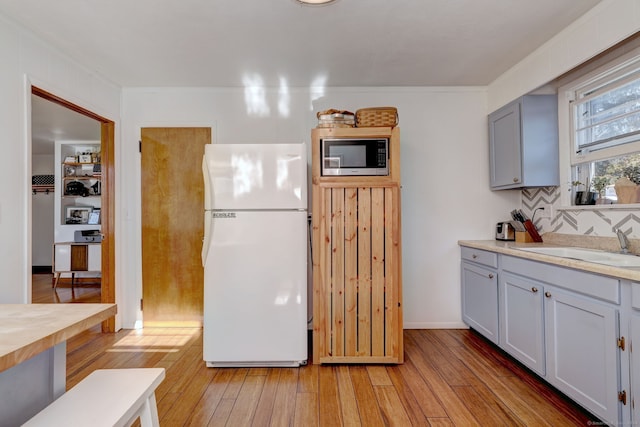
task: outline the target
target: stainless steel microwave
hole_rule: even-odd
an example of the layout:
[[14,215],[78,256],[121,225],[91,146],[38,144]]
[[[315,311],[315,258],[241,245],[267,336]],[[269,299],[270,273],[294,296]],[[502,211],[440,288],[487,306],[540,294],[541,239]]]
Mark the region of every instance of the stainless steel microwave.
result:
[[385,176],[389,175],[389,138],[330,138],[332,139],[321,139],[321,175],[326,176]]

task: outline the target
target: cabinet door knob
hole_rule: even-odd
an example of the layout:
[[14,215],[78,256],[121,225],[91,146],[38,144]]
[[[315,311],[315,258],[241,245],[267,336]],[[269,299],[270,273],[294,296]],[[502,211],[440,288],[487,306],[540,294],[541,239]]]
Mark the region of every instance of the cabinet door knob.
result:
[[537,293],[538,291],[539,290],[535,287],[532,287],[531,290],[533,293]]
[[476,259],[478,256],[475,254],[473,254],[472,257],[474,259]]
[[519,178],[515,178],[514,176],[513,181],[515,183],[519,182]]
[[549,292],[545,292],[545,296],[548,298],[552,297],[551,296],[551,293]]
[[492,278],[493,280],[494,276],[493,274],[489,274],[488,276],[491,280]]

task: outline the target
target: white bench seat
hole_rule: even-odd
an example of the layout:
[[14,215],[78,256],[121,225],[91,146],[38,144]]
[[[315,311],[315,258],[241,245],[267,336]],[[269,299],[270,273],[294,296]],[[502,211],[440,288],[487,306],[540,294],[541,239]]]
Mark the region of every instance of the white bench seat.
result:
[[165,368],[141,368],[139,369],[104,369],[94,371],[79,383],[45,408],[24,425],[31,427],[43,426],[50,427],[60,426],[71,427],[130,426],[139,416],[142,427],[159,426],[155,395],[155,390],[165,377]]

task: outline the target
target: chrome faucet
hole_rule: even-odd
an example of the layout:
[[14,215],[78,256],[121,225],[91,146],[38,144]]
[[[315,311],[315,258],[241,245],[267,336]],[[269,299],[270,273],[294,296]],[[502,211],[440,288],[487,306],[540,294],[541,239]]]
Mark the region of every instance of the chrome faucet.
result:
[[620,229],[616,229],[616,233],[620,244],[621,250],[621,252],[626,254],[629,250],[628,248],[629,242],[626,236],[622,230]]

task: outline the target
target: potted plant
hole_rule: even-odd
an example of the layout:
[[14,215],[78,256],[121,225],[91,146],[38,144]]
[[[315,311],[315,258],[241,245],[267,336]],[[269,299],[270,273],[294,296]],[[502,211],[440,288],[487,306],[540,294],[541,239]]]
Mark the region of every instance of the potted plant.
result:
[[598,195],[597,204],[605,204],[606,200],[604,196],[604,191],[606,187],[609,183],[609,178],[604,176],[597,176],[592,179],[591,184],[592,188],[596,191]]
[[591,191],[581,190],[578,188],[584,188],[584,184],[579,181],[573,181],[572,185],[575,189],[575,200],[574,198],[575,205],[594,205],[596,202],[597,193]]
[[640,199],[640,185],[640,166],[637,165],[633,166],[629,166],[624,168],[622,172],[623,176],[616,181],[614,186],[618,199],[618,203],[621,204],[637,203]]

